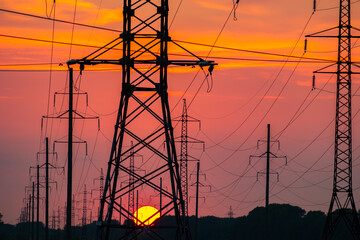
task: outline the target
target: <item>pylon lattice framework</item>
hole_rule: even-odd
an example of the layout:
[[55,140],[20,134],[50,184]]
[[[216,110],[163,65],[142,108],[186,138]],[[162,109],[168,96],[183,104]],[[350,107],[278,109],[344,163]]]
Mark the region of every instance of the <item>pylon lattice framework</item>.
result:
[[[352,131],[351,98],[351,75],[356,73],[351,70],[353,64],[351,61],[351,39],[356,37],[351,35],[351,29],[360,30],[351,26],[351,13],[350,8],[351,4],[351,0],[340,0],[339,15],[339,26],[306,36],[307,37],[326,37],[338,39],[338,54],[337,63],[328,66],[314,72],[314,73],[337,74],[336,107],[335,132],[334,176],[333,177],[333,191],[326,222],[323,233],[322,239],[331,239],[332,236],[339,222],[343,220],[348,228],[354,239],[360,239],[360,226],[353,195],[352,184]],[[321,34],[336,29],[338,29],[338,35],[332,36],[325,36]],[[336,65],[337,69],[335,72],[328,69]]]
[[189,161],[198,161],[200,160],[193,157],[188,154],[188,144],[191,143],[193,144],[198,143],[205,144],[204,141],[199,140],[192,137],[188,136],[188,122],[195,122],[199,123],[199,129],[200,127],[200,120],[194,118],[188,115],[186,101],[186,99],[183,99],[183,110],[181,116],[174,119],[174,121],[178,121],[181,122],[181,132],[180,141],[175,140],[181,144],[180,149],[180,173],[181,187],[185,206],[185,210],[186,216],[188,216],[189,208],[188,179],[189,174],[188,173],[188,165]]
[[[149,194],[146,189],[161,193],[163,197],[163,203],[159,211],[162,215],[159,221],[166,215],[173,214],[176,219],[174,238],[179,239],[190,239],[188,226],[185,216],[185,207],[181,187],[179,169],[176,152],[168,98],[167,70],[169,65],[184,66],[211,66],[211,70],[216,63],[209,61],[204,61],[171,40],[168,33],[168,0],[123,0],[123,33],[117,38],[98,50],[82,59],[69,61],[67,65],[79,64],[82,71],[85,65],[106,64],[114,64],[122,66],[122,89],[119,109],[115,128],[113,141],[104,188],[100,211],[99,224],[104,231],[100,231],[100,239],[109,239],[113,228],[120,227],[113,220],[114,211],[120,213],[124,219],[131,222],[135,219],[140,225],[136,226],[120,223],[121,227],[127,229],[119,239],[133,239],[142,233],[149,234],[153,238],[161,238],[159,231],[155,231],[156,226],[145,226],[146,220],[138,219],[133,212],[128,212],[126,203],[120,204],[120,198],[127,199],[130,191],[136,189],[143,192],[143,196]],[[153,162],[153,167],[142,174],[136,173],[134,169],[129,169],[131,156],[140,152],[143,156],[157,156],[156,160],[152,157],[147,160]],[[190,55],[196,60],[168,60],[168,43],[172,43]],[[123,57],[115,60],[101,59],[99,57],[108,54],[110,50],[122,43]],[[121,180],[128,179],[130,174],[135,180],[121,186]],[[160,178],[165,179],[168,189],[159,187]],[[129,148],[124,147],[132,141],[134,145]],[[164,151],[160,146],[165,143]]]

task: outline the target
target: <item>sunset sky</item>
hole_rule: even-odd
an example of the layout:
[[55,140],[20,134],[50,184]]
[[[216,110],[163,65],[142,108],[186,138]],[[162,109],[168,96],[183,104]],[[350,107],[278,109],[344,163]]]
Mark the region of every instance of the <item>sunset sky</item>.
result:
[[[205,141],[205,150],[198,144],[188,146],[190,155],[201,159],[202,184],[209,187],[201,188],[200,216],[213,215],[226,218],[231,205],[235,217],[245,215],[255,207],[264,205],[265,189],[265,176],[256,174],[265,170],[265,159],[252,159],[249,164],[249,155],[261,155],[265,150],[262,144],[257,150],[257,141],[266,139],[266,125],[271,124],[272,138],[280,141],[280,150],[273,144],[272,152],[280,156],[287,155],[287,166],[284,159],[273,159],[271,163],[272,171],[279,173],[279,182],[275,175],[271,176],[270,203],[288,203],[309,210],[327,211],[332,191],[334,126],[335,110],[335,76],[325,75],[316,77],[316,88],[312,91],[312,72],[336,60],[336,40],[310,38],[304,58],[287,58],[286,55],[303,56],[305,35],[338,25],[338,0],[317,0],[317,11],[313,14],[313,0],[294,1],[284,0],[240,0],[234,16],[232,0],[170,0],[170,36],[193,53],[218,63],[213,73],[213,81],[207,84],[201,71],[197,76],[199,68],[183,67],[169,67],[169,86],[170,104],[173,118],[182,114],[182,96],[190,103],[188,114],[202,121],[200,130],[197,124],[189,125],[189,136]],[[56,114],[66,110],[67,101],[63,94],[54,94],[64,92],[67,76],[66,61],[83,57],[119,36],[122,26],[122,0],[69,0],[57,1],[55,6],[51,0],[3,0],[0,5],[0,110],[2,114],[0,128],[0,210],[6,223],[16,224],[24,203],[25,189],[35,178],[30,178],[29,169],[37,164],[37,153],[44,150],[44,136],[49,137],[52,151],[54,141],[60,141],[67,137],[66,120],[41,120],[43,116]],[[101,167],[106,172],[121,89],[121,73],[118,66],[86,67],[81,80],[76,70],[76,86],[88,94],[88,107],[83,94],[76,98],[78,110],[89,116],[100,116],[100,132],[97,120],[75,121],[75,135],[87,141],[87,157],[84,144],[75,144],[74,179],[74,192],[76,200],[81,200],[84,183],[89,191],[97,187]],[[359,77],[353,75],[353,187],[356,206],[360,207],[360,126]],[[66,177],[60,169],[52,171],[52,180],[58,182],[51,187],[51,212],[64,207],[66,191]],[[8,10],[45,17],[54,17],[61,20],[78,23],[116,30],[110,31],[57,22],[3,11]],[[53,164],[62,167],[66,166],[66,144],[56,144],[57,162],[53,159]],[[360,28],[360,1],[352,0],[352,25]],[[139,205],[145,206],[158,204],[152,196],[144,194]],[[353,40],[353,61],[359,62],[359,42]],[[194,187],[190,186],[190,215],[194,214]],[[170,44],[169,57],[182,52]],[[121,58],[121,51],[115,50],[108,54],[115,59]],[[180,124],[174,123],[176,136],[180,136]],[[196,163],[190,163],[189,172],[195,174]],[[91,215],[96,216],[98,203],[96,201]],[[207,47],[214,44],[227,49]],[[191,174],[190,185],[196,180]],[[100,194],[94,190],[91,198]],[[31,169],[30,175],[35,176],[35,170]],[[206,44],[201,46],[184,42]],[[42,154],[39,161],[45,162]],[[181,1],[178,13],[174,15]]]

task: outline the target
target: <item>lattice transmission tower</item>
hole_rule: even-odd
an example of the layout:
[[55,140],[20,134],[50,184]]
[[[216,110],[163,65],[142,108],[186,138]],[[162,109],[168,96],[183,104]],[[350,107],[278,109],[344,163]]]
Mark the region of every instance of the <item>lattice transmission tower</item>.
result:
[[191,122],[199,123],[199,129],[200,127],[200,120],[194,118],[188,115],[188,110],[186,102],[186,99],[183,99],[183,110],[181,116],[174,119],[174,121],[177,121],[181,122],[181,133],[180,140],[175,140],[180,143],[180,175],[181,187],[185,206],[185,210],[186,216],[188,216],[189,206],[189,201],[188,186],[189,188],[188,179],[189,176],[188,171],[188,167],[189,161],[200,161],[188,154],[188,143],[194,144],[199,143],[205,145],[204,141],[199,140],[192,137],[188,135],[188,123]]
[[87,240],[87,226],[86,226],[88,223],[87,218],[88,220],[88,196],[90,193],[86,190],[86,186],[84,183],[84,191],[79,194],[82,195],[83,195],[82,204],[82,215],[81,224],[82,228],[81,240]]
[[[352,106],[351,102],[352,98],[351,85],[352,83],[351,78],[352,74],[360,74],[352,71],[352,66],[358,67],[351,61],[351,49],[352,51],[351,38],[360,38],[351,34],[351,29],[360,30],[351,26],[351,0],[340,0],[339,11],[339,26],[327,29],[305,37],[313,37],[338,38],[338,51],[337,62],[313,72],[315,73],[336,74],[337,78],[336,101],[335,136],[334,163],[333,191],[324,229],[322,239],[331,239],[340,221],[345,223],[354,239],[360,239],[360,226],[353,195],[352,182]],[[330,35],[325,35],[322,33],[330,32],[338,30],[338,34]],[[316,84],[314,79],[313,84]],[[333,70],[332,67],[337,68]]]
[[[99,187],[97,188],[92,189],[90,193],[91,197],[92,197],[93,192],[97,191],[99,195],[98,196],[100,197],[93,199],[93,201],[92,202],[94,206],[95,201],[98,202],[99,206],[98,204],[97,215],[95,216],[99,217],[100,211],[100,203],[101,199],[104,189],[104,179],[103,168],[101,168],[100,171],[100,176],[98,178],[94,178],[93,181],[93,183],[94,185],[97,180],[99,183]],[[92,214],[92,210],[90,213]]]
[[[168,69],[169,65],[180,66],[208,66],[211,72],[215,64],[213,61],[206,61],[193,54],[175,42],[171,40],[168,30],[168,17],[169,11],[168,0],[123,0],[123,31],[119,37],[107,44],[102,48],[81,59],[68,61],[68,65],[79,64],[82,71],[86,65],[107,64],[114,64],[122,67],[122,88],[119,109],[115,126],[114,136],[107,171],[98,224],[102,230],[99,234],[99,239],[109,239],[115,228],[121,228],[127,230],[114,233],[120,239],[132,239],[142,234],[151,235],[148,237],[164,239],[154,225],[146,226],[147,219],[139,219],[134,212],[129,212],[126,203],[120,204],[120,199],[128,199],[129,189],[138,191],[144,198],[155,190],[163,196],[161,207],[158,211],[161,215],[159,222],[167,215],[175,215],[174,238],[179,239],[190,239],[188,224],[185,217],[185,208],[180,179],[179,166],[176,153],[172,122],[168,97]],[[143,155],[145,163],[152,162],[146,172],[139,173],[129,167],[130,153]],[[194,60],[168,59],[168,43],[172,45],[172,50],[179,49]],[[120,213],[125,220],[141,223],[131,226],[114,221],[115,212]],[[122,57],[117,57],[112,54],[111,50],[122,44]],[[120,185],[121,182],[129,179],[129,175],[133,177],[135,181]],[[161,177],[168,190],[159,186]],[[134,144],[130,149],[126,147],[132,140]]]

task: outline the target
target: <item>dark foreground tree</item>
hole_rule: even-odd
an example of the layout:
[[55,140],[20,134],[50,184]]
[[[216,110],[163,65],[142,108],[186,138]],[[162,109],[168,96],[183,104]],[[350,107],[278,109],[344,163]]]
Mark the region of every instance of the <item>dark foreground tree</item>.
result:
[[[317,240],[321,238],[326,218],[325,212],[317,211],[310,211],[307,213],[301,208],[287,204],[271,204],[269,207],[269,240]],[[236,218],[220,218],[211,216],[203,217],[198,220],[198,240],[232,240],[236,239],[257,240],[261,240],[265,239],[265,207],[257,207],[247,214],[249,215]],[[31,232],[31,223],[20,223],[15,226],[7,224],[0,224],[0,240],[28,240]],[[174,216],[168,216],[155,223],[155,228],[143,232],[137,239],[139,240],[158,239],[153,237],[153,231],[160,233],[166,239],[174,239],[173,232],[166,227],[173,226],[176,222]],[[82,239],[82,234],[86,232],[86,236],[87,240],[95,240],[96,232],[96,225],[94,221],[93,223],[86,225],[86,231],[80,227],[73,227],[74,240]],[[348,240],[352,239],[346,226],[343,222],[340,221],[332,240]],[[64,231],[59,229],[58,230],[50,229],[50,239],[55,240],[60,240],[64,239]],[[191,216],[188,220],[194,240],[195,232],[195,217]],[[119,233],[124,230],[120,228],[111,236],[111,240],[118,239]],[[40,229],[40,240],[44,240],[44,227],[41,222]]]

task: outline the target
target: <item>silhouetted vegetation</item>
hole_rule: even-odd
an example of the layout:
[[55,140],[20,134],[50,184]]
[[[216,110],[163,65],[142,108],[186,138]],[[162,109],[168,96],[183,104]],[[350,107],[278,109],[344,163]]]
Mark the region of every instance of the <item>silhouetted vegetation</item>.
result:
[[[321,239],[322,231],[325,223],[326,217],[325,213],[318,211],[310,211],[306,213],[306,211],[298,207],[285,204],[271,204],[269,208],[269,240],[316,240]],[[258,240],[264,239],[265,235],[265,207],[256,207],[246,216],[235,218],[220,218],[211,216],[203,217],[198,220],[198,240],[231,240],[235,239]],[[7,224],[0,225],[0,240],[23,240],[31,239],[31,223],[22,223],[15,226]],[[149,237],[154,232],[161,235],[165,239],[174,239],[173,231],[168,228],[175,225],[175,217],[168,216],[163,218],[155,224],[154,228],[143,233],[138,236],[137,240],[154,239]],[[86,239],[91,240],[95,239],[96,233],[96,222],[86,225],[85,229],[80,227],[73,227],[74,240],[81,239],[86,232]],[[334,235],[334,240],[343,240],[352,239],[344,223],[340,222],[337,230]],[[59,240],[63,240],[65,235],[63,230],[56,230],[50,229],[50,239]],[[196,235],[195,228],[195,217],[193,216],[188,218],[192,233],[192,237],[194,240]],[[126,233],[124,229],[115,229],[110,239],[119,239],[119,237]],[[40,240],[44,239],[44,227],[42,223],[40,226]]]

